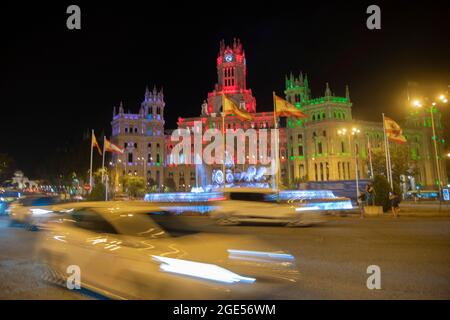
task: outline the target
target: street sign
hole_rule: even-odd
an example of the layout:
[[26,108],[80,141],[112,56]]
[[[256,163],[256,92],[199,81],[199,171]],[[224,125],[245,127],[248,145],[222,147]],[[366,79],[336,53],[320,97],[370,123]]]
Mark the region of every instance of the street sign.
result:
[[450,201],[450,196],[449,189],[447,188],[443,188],[445,189],[442,189],[443,200],[446,201]]

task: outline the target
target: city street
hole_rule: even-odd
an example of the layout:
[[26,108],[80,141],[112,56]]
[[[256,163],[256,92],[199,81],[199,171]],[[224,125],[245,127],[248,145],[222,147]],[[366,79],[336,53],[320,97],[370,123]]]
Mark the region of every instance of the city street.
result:
[[[299,280],[291,290],[281,293],[274,293],[273,299],[450,299],[450,217],[402,217],[395,219],[389,215],[384,217],[371,217],[364,219],[356,217],[329,217],[327,224],[308,228],[289,228],[274,226],[236,226],[208,228],[212,231],[228,232],[236,235],[245,234],[257,235],[271,243],[292,253],[296,258],[301,275]],[[40,279],[42,267],[33,260],[33,244],[40,232],[31,232],[17,226],[10,227],[8,217],[0,217],[0,299],[96,299],[102,297],[83,291],[72,291],[49,284]],[[366,270],[369,265],[378,265],[381,269],[381,290],[369,290],[366,286],[367,275]],[[184,217],[189,221],[199,225],[206,225],[209,219],[201,217]]]

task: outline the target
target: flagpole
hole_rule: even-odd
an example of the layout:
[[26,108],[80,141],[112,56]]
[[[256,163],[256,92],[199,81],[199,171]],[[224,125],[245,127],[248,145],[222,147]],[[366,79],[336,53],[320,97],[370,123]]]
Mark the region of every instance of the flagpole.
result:
[[389,168],[390,182],[391,188],[393,191],[393,186],[392,169],[391,159],[390,150],[390,146],[389,137],[387,140],[387,144],[388,150],[387,148],[388,154],[389,164]]
[[105,143],[106,137],[104,136],[103,148],[102,163],[102,183],[104,183],[104,171],[105,155]]
[[383,128],[384,140],[385,148],[386,166],[386,173],[388,182],[390,183],[390,173],[389,160],[388,151],[389,153],[388,147],[389,149],[388,145],[386,132],[385,123],[385,117],[383,112],[382,115]]
[[90,172],[89,179],[90,187],[90,191],[92,190],[93,178],[92,172],[93,162],[93,143],[94,131],[92,128],[91,135],[91,142],[90,159]]
[[385,121],[385,117],[383,112],[383,123],[385,139],[385,145],[387,160],[387,167],[388,181],[390,184],[392,191],[393,189],[392,168],[391,162],[390,147],[389,139],[386,132]]
[[108,176],[107,174],[105,181],[106,182],[105,185],[105,201],[108,201],[108,183],[109,181]]

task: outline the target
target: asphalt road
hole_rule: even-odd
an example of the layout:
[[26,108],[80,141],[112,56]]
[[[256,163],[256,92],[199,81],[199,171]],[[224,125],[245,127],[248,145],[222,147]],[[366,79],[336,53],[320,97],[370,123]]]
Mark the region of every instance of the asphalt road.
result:
[[[308,228],[287,228],[275,226],[242,226],[214,227],[209,231],[222,231],[238,235],[249,233],[260,237],[277,246],[289,251],[296,257],[301,275],[300,279],[290,290],[274,294],[273,299],[450,299],[450,217],[401,217],[397,219],[390,217],[374,217],[363,219],[355,217],[330,217],[326,224]],[[33,244],[39,232],[27,231],[20,227],[11,227],[6,217],[0,217],[0,299],[97,299],[101,297],[86,291],[72,291],[46,283],[40,277],[42,268],[33,258]],[[369,290],[366,286],[367,275],[366,270],[369,265],[378,265],[381,269],[381,290]],[[194,225],[205,224],[204,218],[187,217]]]

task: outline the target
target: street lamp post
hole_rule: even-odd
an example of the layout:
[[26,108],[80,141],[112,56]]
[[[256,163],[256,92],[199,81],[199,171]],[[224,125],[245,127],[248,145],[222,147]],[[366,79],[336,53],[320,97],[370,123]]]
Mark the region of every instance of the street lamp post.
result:
[[355,167],[355,172],[356,188],[357,192],[356,190],[357,200],[359,196],[359,169],[357,157],[357,142],[356,138],[359,133],[360,133],[360,129],[356,128],[352,128],[352,133],[354,145],[354,149]]
[[145,157],[139,157],[137,158],[138,162],[140,160],[142,160],[143,166],[143,177],[146,182],[146,170],[145,161]]
[[359,192],[359,176],[358,172],[359,170],[357,158],[357,142],[355,138],[360,132],[360,129],[354,127],[351,131],[352,132],[348,132],[346,128],[345,128],[338,130],[338,135],[343,136],[348,135],[349,143],[349,150],[351,153],[351,138],[353,135],[354,149],[355,171],[356,194],[356,199],[358,202]]

